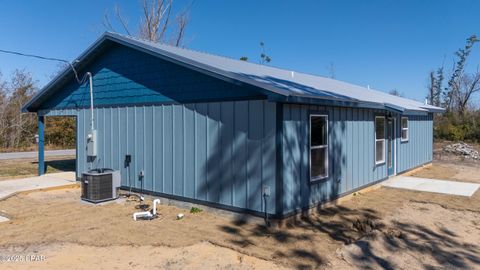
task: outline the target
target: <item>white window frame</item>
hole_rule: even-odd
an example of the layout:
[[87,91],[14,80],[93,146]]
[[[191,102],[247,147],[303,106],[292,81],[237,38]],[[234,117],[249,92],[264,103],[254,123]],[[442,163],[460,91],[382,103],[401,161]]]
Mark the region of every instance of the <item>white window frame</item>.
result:
[[[386,120],[385,116],[377,116],[375,117],[374,128],[374,136],[375,141],[374,146],[374,157],[375,163],[376,165],[385,164],[386,162],[386,135],[385,137]],[[384,138],[382,139],[377,139],[377,129],[376,127],[377,119],[382,119],[384,123]],[[378,141],[383,141],[383,160],[377,161],[377,142],[380,142]]]
[[[310,180],[311,182],[321,180],[329,177],[329,146],[328,148],[329,142],[329,122],[328,115],[326,114],[310,114],[309,121],[309,157]],[[312,146],[311,143],[312,142],[311,138],[312,134],[311,135],[312,126],[311,128],[312,122],[311,123],[312,117],[323,117],[327,120],[325,121],[326,125],[326,145]],[[316,176],[312,176],[312,149],[323,149],[321,148],[326,148],[325,155],[326,155],[325,160],[325,167],[326,171],[325,175]]]
[[[409,118],[405,116],[403,117],[401,117],[401,121],[400,125],[401,129],[400,138],[401,136],[401,142],[408,142],[409,140]],[[403,119],[406,119],[407,121],[407,126],[405,129],[403,126]],[[403,137],[403,133],[404,129],[406,132],[406,138],[404,139]]]

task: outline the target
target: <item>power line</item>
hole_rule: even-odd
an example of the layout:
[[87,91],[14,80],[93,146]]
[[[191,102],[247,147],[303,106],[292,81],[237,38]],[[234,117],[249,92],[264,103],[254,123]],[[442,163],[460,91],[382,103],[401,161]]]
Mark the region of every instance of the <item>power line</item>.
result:
[[44,60],[62,62],[67,64],[71,67],[77,81],[80,85],[84,83],[86,81],[87,75],[86,73],[83,77],[82,80],[79,79],[78,74],[72,63],[66,60],[62,59],[47,57],[32,54],[28,54],[19,52],[6,50],[0,49],[0,52],[26,57],[30,57],[39,59]]

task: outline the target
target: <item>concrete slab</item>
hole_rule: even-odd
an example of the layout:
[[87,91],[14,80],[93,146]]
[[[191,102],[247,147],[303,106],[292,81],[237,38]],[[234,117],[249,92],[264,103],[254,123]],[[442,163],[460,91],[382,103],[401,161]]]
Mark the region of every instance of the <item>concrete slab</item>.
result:
[[477,190],[480,186],[480,184],[464,182],[449,181],[443,180],[423,178],[404,176],[396,176],[384,182],[382,185],[387,187],[421,191],[454,195],[464,196],[471,197]]
[[40,176],[20,179],[0,181],[0,200],[5,199],[19,192],[32,191],[32,190],[45,189],[57,188],[69,186],[76,184],[75,177],[75,172],[63,172],[61,173],[57,173],[47,174]]

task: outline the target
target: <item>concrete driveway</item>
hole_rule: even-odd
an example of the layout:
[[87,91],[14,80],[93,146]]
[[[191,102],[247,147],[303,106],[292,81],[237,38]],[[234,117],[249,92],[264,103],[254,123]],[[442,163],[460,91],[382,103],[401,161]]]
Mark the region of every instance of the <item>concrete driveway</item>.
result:
[[382,185],[387,187],[420,191],[438,193],[471,197],[477,190],[480,186],[480,184],[464,182],[452,181],[448,181],[444,180],[423,178],[404,176],[396,176],[382,183]]
[[63,172],[61,173],[57,173],[47,174],[40,176],[20,179],[0,181],[0,200],[3,200],[15,194],[20,192],[36,190],[43,189],[49,189],[60,188],[77,185],[75,178],[75,172]]
[[[0,153],[0,160],[11,159],[33,158],[38,158],[38,152],[36,151],[31,151],[29,152],[16,152],[4,153]],[[75,149],[67,149],[65,150],[53,150],[45,151],[45,157],[64,156],[68,156],[77,154]]]

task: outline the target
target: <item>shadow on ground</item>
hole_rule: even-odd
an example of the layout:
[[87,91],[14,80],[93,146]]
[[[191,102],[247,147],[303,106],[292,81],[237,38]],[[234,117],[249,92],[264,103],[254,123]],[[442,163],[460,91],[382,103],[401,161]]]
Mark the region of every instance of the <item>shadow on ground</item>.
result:
[[[55,160],[45,161],[45,169],[44,173],[58,172],[69,171],[75,171],[76,169],[76,159],[65,159],[61,160]],[[37,167],[38,163],[36,161],[31,163],[36,165]]]
[[247,222],[248,217],[239,217],[229,225],[220,226],[221,231],[231,234],[230,243],[236,247],[252,252],[257,248],[269,250],[270,259],[300,269],[316,269],[326,265],[328,261],[323,254],[340,245],[352,243],[375,230],[383,227],[375,210],[369,209],[352,209],[340,206],[318,209],[316,213],[308,216],[301,216],[289,219],[285,226],[267,226],[259,224],[253,225]]
[[[479,255],[480,246],[463,242],[455,232],[449,230],[448,228],[442,227],[435,231],[422,225],[394,221],[390,230],[384,232],[382,236],[385,249],[393,253],[399,252],[403,250],[408,250],[409,252],[432,258],[436,263],[446,269],[470,269],[471,265],[480,265],[480,253]],[[365,249],[365,256],[373,252],[368,247],[368,243],[359,242],[358,245]],[[431,265],[427,262],[423,262],[423,269],[436,269],[438,266]],[[382,265],[373,257],[369,260],[374,261]],[[387,267],[382,267],[385,269],[394,269]]]
[[[383,223],[379,214],[376,210],[367,208],[357,209],[352,209],[342,206],[336,206],[317,210],[315,214],[296,218],[291,220],[283,227],[274,226],[268,227],[260,224],[254,225],[247,222],[248,217],[240,217],[228,224],[218,228],[232,237],[227,240],[238,249],[242,249],[250,253],[263,249],[269,249],[268,258],[285,265],[299,269],[316,269],[322,267],[332,267],[324,254],[335,254],[336,250],[344,245],[353,245],[357,251],[354,255],[350,256],[350,264],[360,269],[397,269],[395,263],[388,259],[385,254],[395,256],[405,252],[419,256],[427,256],[440,265],[449,269],[468,269],[470,264],[480,264],[479,246],[467,244],[458,239],[455,233],[445,228],[439,228],[438,232],[421,225],[396,222],[387,226]],[[424,269],[435,269],[426,261],[421,263]],[[378,246],[371,242],[376,240],[382,240],[383,246],[378,250]]]

